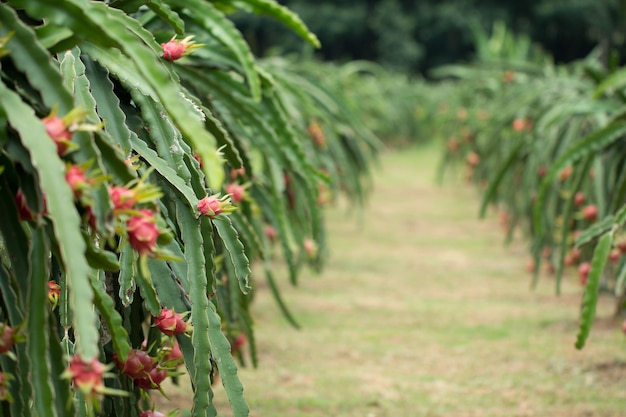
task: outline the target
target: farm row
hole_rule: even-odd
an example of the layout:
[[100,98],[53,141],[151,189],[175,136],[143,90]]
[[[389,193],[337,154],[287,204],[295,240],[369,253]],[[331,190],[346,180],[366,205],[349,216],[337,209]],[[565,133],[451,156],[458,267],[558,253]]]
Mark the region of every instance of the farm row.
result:
[[480,215],[485,216],[490,207],[495,208],[508,240],[518,234],[529,243],[529,268],[535,284],[543,272],[554,275],[558,294],[565,269],[574,267],[584,289],[579,330],[576,347],[583,348],[593,322],[599,292],[615,294],[617,316],[623,314],[626,284],[626,234],[623,229],[626,219],[625,109],[626,99],[623,90],[626,85],[626,71],[598,52],[579,62],[568,65],[554,65],[548,56],[531,46],[527,39],[516,37],[502,30],[478,42],[478,58],[474,64],[440,68],[435,75],[445,81],[434,88],[442,99],[432,105],[433,110],[424,121],[445,143],[440,173],[441,177],[461,168],[465,180],[479,189],[483,197]]

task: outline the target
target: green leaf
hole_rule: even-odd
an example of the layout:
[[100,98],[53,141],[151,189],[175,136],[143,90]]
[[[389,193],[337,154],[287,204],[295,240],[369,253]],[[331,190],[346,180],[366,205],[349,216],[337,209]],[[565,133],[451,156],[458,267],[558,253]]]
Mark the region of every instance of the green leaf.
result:
[[[141,255],[139,258],[139,267],[137,271],[136,283],[140,291],[146,307],[149,312],[154,316],[160,315],[162,308],[151,277],[148,263],[148,259],[146,255]],[[145,262],[145,267],[141,264]]]
[[123,325],[123,319],[115,307],[115,302],[107,292],[102,283],[94,274],[90,274],[90,283],[94,293],[94,303],[100,314],[112,339],[113,348],[120,361],[124,362],[128,356],[131,348],[129,341],[129,337],[127,332]]
[[147,7],[151,10],[158,16],[166,22],[172,26],[177,34],[183,36],[185,33],[185,26],[184,22],[177,13],[172,10],[169,5],[165,3],[161,0],[151,0],[146,3]]
[[584,347],[594,321],[598,296],[600,282],[600,278],[602,274],[611,250],[613,236],[612,233],[605,233],[600,239],[594,251],[591,263],[591,269],[589,273],[582,302],[579,329],[575,345],[578,350]]
[[617,90],[623,89],[626,85],[626,68],[622,68],[609,76],[602,81],[596,88],[594,92],[594,98],[599,99],[603,94],[607,93],[610,94]]
[[240,304],[242,304],[242,292],[240,288],[239,280],[234,270],[232,262],[225,262],[222,266],[222,271],[226,276],[227,284],[222,286],[224,291],[218,292],[217,302],[216,304],[220,310],[222,320],[230,324],[238,323],[240,319]]
[[256,343],[255,335],[253,326],[254,324],[249,310],[249,306],[246,302],[246,305],[240,308],[240,315],[242,324],[246,335],[248,340],[249,351],[253,367],[257,368],[258,364],[258,359]]
[[242,293],[247,294],[250,290],[249,277],[251,272],[248,258],[244,247],[239,238],[237,230],[234,228],[229,216],[215,218],[213,222],[219,235],[221,238],[229,255],[229,258],[232,264],[239,283],[239,287]]
[[298,266],[294,251],[294,243],[293,230],[287,218],[284,200],[281,195],[277,194],[275,187],[272,193],[268,193],[267,190],[261,188],[258,184],[254,184],[250,191],[253,198],[261,208],[265,216],[269,219],[271,224],[275,227],[280,241],[284,256],[288,266],[290,280],[294,286],[297,282]]
[[120,272],[118,277],[119,287],[119,298],[124,306],[129,306],[132,304],[136,287],[136,271],[134,251],[130,245],[126,245],[121,249],[120,258]]
[[[168,265],[172,272],[174,277],[179,283],[182,287],[185,293],[189,292],[189,283],[187,280],[187,266],[184,262],[178,261],[174,261],[168,260]],[[163,246],[163,248],[171,253],[178,259],[184,259],[184,254],[182,249],[182,245],[178,241],[174,240],[168,244]]]
[[180,133],[174,126],[165,112],[164,108],[157,103],[140,94],[134,93],[133,99],[141,108],[141,114],[149,130],[149,134],[160,158],[164,159],[169,167],[175,170],[177,176],[181,178],[186,184],[189,184],[191,175],[183,160],[184,152],[181,142],[181,137]]
[[623,226],[626,222],[626,204],[620,208],[616,211],[615,218],[615,224],[621,226]]
[[91,55],[113,73],[118,74],[122,79],[133,80],[128,84],[139,89],[139,83],[146,93],[162,104],[187,141],[193,146],[205,163],[203,167],[210,185],[216,189],[220,188],[224,178],[221,159],[217,151],[215,138],[205,130],[202,120],[204,118],[186,97],[175,74],[160,56],[161,49],[150,32],[139,24],[136,20],[120,11],[99,2],[85,2],[78,0],[66,0],[61,12],[56,4],[37,1],[17,2],[35,16],[41,15],[50,19],[62,21],[76,33],[90,33],[89,42],[80,43],[81,49]]
[[[13,375],[14,378],[9,385],[9,392],[15,400],[10,404],[11,416],[31,416],[29,405],[27,399],[31,397],[32,393],[31,385],[28,381],[28,377],[30,362],[25,346],[19,343],[16,347],[18,353],[19,363],[10,358],[6,355],[0,355],[0,363],[3,371]],[[17,284],[11,274],[6,268],[4,264],[0,263],[0,294],[7,309],[9,321],[14,326],[23,322],[25,316],[21,298],[17,293]],[[23,267],[28,267],[28,261],[26,261]],[[24,254],[28,257],[28,251]]]
[[114,253],[97,247],[89,238],[85,233],[84,235],[87,248],[85,255],[90,267],[101,270],[112,272],[117,272],[120,270],[120,266],[117,255]]
[[219,148],[223,151],[224,157],[233,168],[239,168],[246,165],[244,161],[246,157],[244,152],[239,151],[235,142],[218,118],[214,116],[212,111],[205,107],[202,107],[207,117],[205,125],[206,129],[216,138]]
[[38,40],[44,48],[49,49],[53,48],[54,46],[63,41],[70,39],[73,35],[72,31],[66,28],[56,25],[48,23],[37,27],[35,30]]
[[48,291],[49,263],[49,242],[43,228],[38,228],[33,230],[30,258],[31,273],[29,277],[29,307],[27,327],[27,340],[29,355],[31,359],[31,370],[29,379],[33,387],[33,406],[38,415],[56,417],[55,395],[51,382],[51,371],[48,359],[49,341],[48,314],[49,310]]
[[194,192],[176,172],[162,158],[143,141],[134,135],[131,140],[133,149],[162,176],[163,180],[167,182],[186,200],[189,207],[197,208],[198,200]]
[[46,138],[47,134],[43,125],[35,115],[30,107],[24,104],[16,94],[0,84],[0,106],[4,108],[10,124],[18,133],[22,142],[32,156],[33,164],[38,170],[42,186],[47,196],[47,204],[49,215],[65,269],[70,290],[70,304],[72,309],[81,313],[73,316],[79,354],[87,361],[98,355],[99,335],[96,328],[96,315],[92,307],[93,294],[88,281],[89,268],[85,255],[85,244],[80,231],[80,217],[74,207],[74,196],[64,177],[64,165],[57,155],[56,147],[52,141],[42,141],[41,138]]
[[[111,181],[117,184],[126,184],[137,179],[137,172],[126,164],[126,154],[130,154],[130,148],[124,151],[115,145],[116,140],[112,139],[111,135],[104,131],[98,131],[94,137],[95,146],[101,158],[101,163],[111,178]],[[103,189],[108,192],[106,187]]]
[[138,9],[146,4],[148,0],[115,0],[111,2],[111,7],[119,8],[129,14],[132,14],[138,11]]
[[261,100],[261,85],[259,77],[255,67],[255,63],[254,58],[244,38],[231,21],[226,18],[223,14],[210,3],[199,0],[173,0],[178,6],[183,8],[182,12],[188,18],[196,23],[226,46],[237,58],[242,68],[243,73],[248,83],[253,100],[257,102]]
[[623,297],[626,289],[626,262],[622,261],[620,264],[616,273],[615,284],[614,292],[616,297]]
[[[70,293],[66,274],[61,270],[60,271],[60,266],[58,266],[59,272],[58,284],[60,285],[61,289],[59,300],[59,314],[60,324],[65,331],[69,332],[71,326],[73,313],[71,308],[70,301]],[[63,341],[68,341],[67,336]]]
[[[25,315],[24,313],[25,307],[21,300],[21,298],[18,294],[19,289],[18,289],[15,277],[11,273],[3,263],[0,263],[0,294],[7,309],[5,313],[8,317],[9,323],[16,325],[23,322]],[[25,266],[28,267],[28,260]]]
[[552,164],[541,185],[534,207],[533,223],[538,234],[542,234],[544,227],[542,220],[542,216],[544,204],[546,197],[551,186],[552,181],[560,171],[568,165],[572,164],[585,156],[595,152],[609,145],[622,137],[626,134],[626,121],[616,121],[601,129],[592,133],[574,144],[565,150]]
[[86,75],[90,81],[92,94],[98,104],[97,111],[100,117],[104,122],[104,129],[110,134],[111,144],[117,146],[125,157],[129,157],[131,148],[130,142],[131,132],[126,123],[126,117],[120,106],[120,100],[113,90],[114,86],[110,79],[108,70],[98,65],[93,61],[86,57],[83,60],[86,68]]
[[288,308],[281,295],[278,286],[275,281],[270,267],[266,263],[265,268],[265,275],[267,280],[273,296],[282,313],[285,318],[294,328],[299,329],[300,326],[295,318],[291,312]]
[[[171,270],[165,261],[157,259],[149,259],[149,265],[150,271],[153,278],[153,283],[159,297],[164,307],[170,308],[177,312],[182,312],[190,310],[189,301],[186,299],[187,295],[181,283],[177,281]],[[182,279],[187,279],[187,277],[182,277]]]
[[214,239],[214,227],[213,223],[209,218],[202,216],[200,219],[200,230],[203,241],[203,252],[205,261],[206,289],[209,299],[215,296],[216,286],[217,266],[215,258],[217,252],[216,249]]
[[255,256],[259,256],[261,259],[265,259],[265,255],[262,244],[257,233],[250,222],[248,218],[239,211],[235,211],[229,215],[234,226],[242,239],[245,249],[245,253],[248,254],[248,257],[254,259]]
[[50,110],[57,105],[62,116],[73,108],[73,101],[71,95],[64,87],[58,65],[54,63],[48,51],[38,42],[35,32],[21,21],[12,9],[0,2],[0,36],[4,36],[9,32],[14,32],[11,42],[11,52],[9,56],[13,61],[16,67],[25,74],[31,85],[39,91],[45,104]]
[[[12,242],[5,248],[11,263],[11,268],[16,277],[21,277],[28,276],[28,266],[29,240],[19,219],[14,201],[14,197],[10,192],[6,178],[0,178],[0,230],[5,242]],[[27,297],[27,280],[18,280],[20,298],[26,303]]]
[[[85,121],[90,124],[96,125],[102,122],[96,112],[96,102],[91,93],[91,87],[89,81],[85,75],[85,67],[80,58],[80,51],[77,47],[70,51],[66,51],[61,62],[61,71],[68,90],[73,92],[75,106],[81,109],[85,112]],[[71,66],[70,74],[66,74],[67,66]]]
[[602,235],[608,232],[613,228],[615,223],[615,219],[613,215],[609,215],[595,223],[590,226],[586,229],[580,233],[575,242],[575,246],[580,247]]
[[[240,124],[253,131],[258,138],[254,141],[254,146],[259,148],[267,155],[271,155],[275,158],[280,160],[284,166],[289,166],[289,160],[287,156],[288,149],[282,144],[275,131],[264,118],[257,105],[248,98],[235,91],[240,87],[240,83],[233,79],[232,75],[209,71],[180,67],[179,72],[186,81],[192,82],[195,88],[200,92],[214,97],[221,105],[225,106],[231,111],[236,110],[236,119],[227,127],[234,129]],[[241,137],[248,137],[249,133],[241,133]]]
[[479,214],[480,218],[484,218],[487,209],[490,202],[493,202],[497,194],[499,187],[506,175],[519,160],[520,154],[524,148],[525,144],[524,140],[518,140],[518,143],[514,146],[509,154],[496,171],[494,175],[490,177],[490,181],[487,189],[484,193],[480,208]]
[[[311,176],[306,174],[314,173],[316,170],[311,161],[306,154],[300,140],[295,132],[289,117],[285,111],[279,98],[273,87],[266,92],[267,99],[264,103],[268,111],[268,116],[270,116],[270,122],[272,127],[280,141],[279,145],[284,151],[287,159],[290,163],[290,168],[308,181],[304,182],[310,187],[308,179]],[[310,190],[310,194],[314,193]],[[315,210],[315,206],[311,209]]]
[[145,95],[149,96],[155,100],[159,100],[159,96],[154,87],[151,85],[150,80],[143,77],[133,60],[129,60],[120,50],[102,47],[95,44],[88,43],[86,44],[81,44],[81,50],[92,58],[98,62],[119,80],[127,86],[138,90]]
[[[574,213],[575,199],[576,193],[572,192],[565,202],[565,203],[561,210],[562,220],[562,226],[560,247],[559,254],[559,262],[557,263],[556,278],[556,293],[560,295],[563,269],[566,252],[569,245],[568,238],[571,230],[565,226],[570,224]],[[588,174],[589,169],[595,158],[595,155],[589,155],[581,165],[581,169],[578,169],[572,186],[572,190],[579,190]]]
[[[194,386],[194,392],[192,416],[196,417],[217,415],[212,402],[213,395],[210,378],[212,365],[209,360],[212,348],[209,339],[209,332],[210,322],[208,314],[208,307],[213,304],[208,300],[205,258],[203,251],[203,242],[198,221],[195,217],[193,211],[180,200],[176,200],[177,220],[185,246],[184,250],[185,260],[188,266],[188,279],[190,283],[191,317],[194,328],[192,339],[194,350],[193,363],[186,363]],[[220,325],[218,317],[218,326]]]
[[64,357],[61,341],[58,336],[59,332],[59,324],[55,315],[49,313],[49,330],[48,332],[50,340],[48,344],[49,348],[48,355],[48,363],[50,363],[52,384],[55,391],[55,399],[57,415],[62,416],[73,416],[75,409],[72,399],[70,383],[69,379],[64,379],[62,375],[66,368],[66,362],[58,359]]
[[320,48],[321,46],[320,42],[316,35],[309,30],[299,16],[287,8],[272,0],[244,0],[242,1],[234,1],[233,4],[249,6],[254,13],[259,14],[264,14],[276,19],[290,28],[296,33],[316,48]]
[[237,367],[230,352],[230,345],[221,328],[221,321],[220,317],[217,313],[213,303],[209,303],[208,315],[209,323],[208,333],[210,341],[212,358],[215,358],[226,393],[230,402],[234,417],[247,417],[249,414],[249,408],[243,396],[243,387],[237,375]]

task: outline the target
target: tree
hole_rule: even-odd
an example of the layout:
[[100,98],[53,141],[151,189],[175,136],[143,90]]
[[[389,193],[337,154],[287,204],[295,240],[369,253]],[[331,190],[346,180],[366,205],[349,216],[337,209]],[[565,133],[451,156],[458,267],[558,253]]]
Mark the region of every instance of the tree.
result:
[[[532,41],[541,45],[560,63],[584,57],[597,45],[602,43],[607,51],[612,49],[624,52],[623,28],[626,17],[624,2],[617,0],[579,0],[563,2],[557,0],[507,1],[485,0],[446,0],[437,2],[397,0],[372,0],[360,2],[336,1],[289,0],[284,2],[297,11],[322,41],[322,48],[318,54],[322,58],[332,60],[364,59],[373,60],[387,66],[411,72],[418,71],[425,73],[431,68],[444,64],[470,60],[474,51],[471,24],[478,23],[488,32],[496,21],[500,21],[515,32],[529,35]],[[252,16],[240,16],[235,20],[255,46],[256,53],[263,54],[277,45],[284,51],[302,51],[302,43],[275,24],[257,24]]]

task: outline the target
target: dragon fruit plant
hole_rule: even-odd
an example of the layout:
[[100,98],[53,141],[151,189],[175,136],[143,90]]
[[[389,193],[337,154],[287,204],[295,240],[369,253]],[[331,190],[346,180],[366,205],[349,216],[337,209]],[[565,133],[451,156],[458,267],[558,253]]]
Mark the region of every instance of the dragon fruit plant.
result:
[[[342,189],[341,181],[359,184],[376,149],[353,147],[355,138],[341,139],[346,126],[324,126],[336,141],[331,145],[361,162],[341,176],[324,174],[342,171],[325,147],[308,146],[307,128],[314,116],[332,119],[328,109],[317,109],[306,90],[286,101],[284,86],[256,58],[227,15],[239,9],[272,16],[318,47],[317,39],[294,13],[273,0],[90,0],[9,0],[0,2],[0,390],[0,408],[3,416],[162,416],[149,399],[166,378],[188,373],[193,387],[192,416],[217,416],[211,386],[218,372],[236,417],[249,414],[229,341],[244,340],[253,364],[257,361],[249,307],[257,279],[267,279],[286,316],[294,322],[272,276],[272,264],[280,254],[294,283],[302,266],[321,267],[325,254],[323,207],[317,204],[320,188]],[[250,264],[261,263],[262,277],[252,276]],[[275,231],[271,240],[265,234],[269,227]]]

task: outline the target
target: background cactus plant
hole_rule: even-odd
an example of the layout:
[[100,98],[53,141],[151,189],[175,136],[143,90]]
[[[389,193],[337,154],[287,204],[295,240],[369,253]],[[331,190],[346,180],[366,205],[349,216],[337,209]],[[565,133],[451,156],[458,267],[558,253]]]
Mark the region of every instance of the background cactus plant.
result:
[[[489,37],[485,35],[477,37],[479,58],[474,64],[440,68],[435,74],[448,79],[452,86],[447,96],[457,109],[468,109],[469,117],[462,118],[450,111],[447,131],[441,132],[448,144],[442,159],[442,168],[454,166],[456,161],[463,163],[466,181],[477,185],[483,196],[481,216],[492,206],[497,210],[509,241],[518,231],[527,240],[531,261],[529,267],[536,285],[542,270],[555,275],[556,293],[560,292],[565,267],[578,267],[579,280],[584,289],[581,310],[580,328],[575,345],[579,349],[584,346],[594,319],[599,292],[616,295],[616,316],[623,315],[626,278],[626,260],[620,248],[626,222],[626,181],[622,148],[626,130],[624,119],[624,89],[626,72],[613,61],[607,66],[602,65],[599,54],[593,53],[585,59],[568,65],[555,65],[547,55],[535,53],[524,36],[517,38],[502,28]],[[483,119],[479,115],[480,110],[489,116]],[[490,49],[488,45],[502,45]]]

